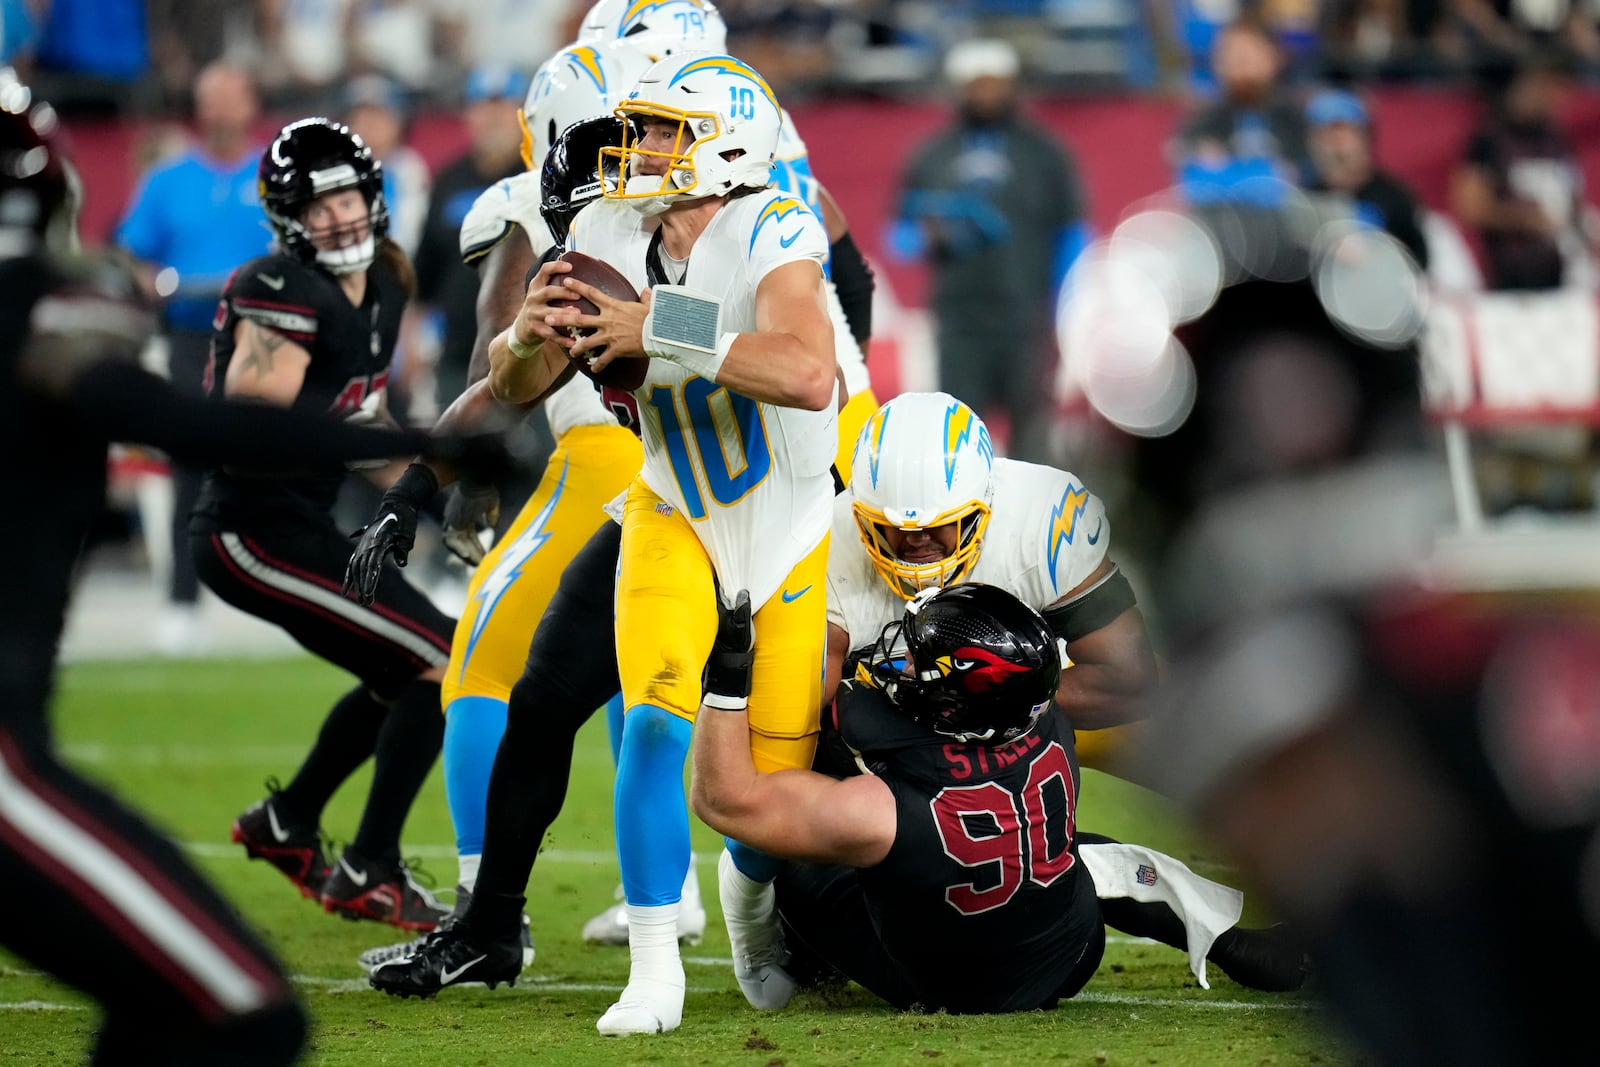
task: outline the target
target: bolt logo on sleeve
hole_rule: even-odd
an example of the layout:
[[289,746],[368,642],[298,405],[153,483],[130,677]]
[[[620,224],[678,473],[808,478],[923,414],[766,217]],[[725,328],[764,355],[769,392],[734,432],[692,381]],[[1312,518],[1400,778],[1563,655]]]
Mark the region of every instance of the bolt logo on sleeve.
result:
[[[792,197],[787,197],[773,201],[761,210],[754,224],[748,248],[753,251],[757,240],[762,230],[768,222],[779,221],[796,212],[809,215],[810,211],[802,201]],[[785,241],[780,237],[780,242],[785,247],[794,242],[792,237]]]
[[1052,510],[1047,545],[1047,559],[1053,586],[1056,582],[1056,566],[1063,545],[1072,543],[1078,519],[1084,513],[1090,498],[1089,490],[1070,483],[1060,501]]

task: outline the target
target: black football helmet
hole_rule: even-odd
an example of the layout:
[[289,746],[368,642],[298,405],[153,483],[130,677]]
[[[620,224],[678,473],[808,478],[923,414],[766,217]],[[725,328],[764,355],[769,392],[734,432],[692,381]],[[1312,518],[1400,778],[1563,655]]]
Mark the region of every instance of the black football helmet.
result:
[[59,122],[50,105],[34,100],[31,90],[18,80],[12,67],[0,67],[0,232],[24,235],[12,245],[32,246],[42,242],[60,251],[70,251],[76,244],[75,224],[77,207],[81,199],[76,174],[60,152],[54,136]]
[[998,746],[1025,735],[1050,705],[1058,687],[1063,664],[1058,640],[1039,613],[999,587],[970,582],[922,592],[907,602],[902,619],[885,627],[873,655],[872,680],[884,690],[898,709],[913,720],[954,739]]
[[541,213],[558,245],[564,244],[573,218],[584,205],[601,196],[605,188],[616,186],[618,163],[615,158],[601,159],[601,148],[621,146],[623,139],[623,120],[612,115],[604,115],[573,123],[553,140],[541,170]]
[[[336,275],[367,269],[375,258],[376,242],[386,236],[389,226],[389,215],[383,191],[382,166],[361,138],[343,125],[321,117],[301,119],[284,127],[263,154],[258,171],[259,193],[263,208],[283,248],[306,262],[320,266]],[[319,250],[301,219],[306,208],[319,197],[352,187],[361,191],[369,207],[368,236],[353,246]]]

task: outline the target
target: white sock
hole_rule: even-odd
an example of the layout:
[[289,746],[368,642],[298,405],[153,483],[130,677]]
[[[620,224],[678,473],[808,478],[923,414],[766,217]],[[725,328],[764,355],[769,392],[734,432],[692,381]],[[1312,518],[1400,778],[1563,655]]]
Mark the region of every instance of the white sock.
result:
[[680,904],[674,903],[656,906],[627,905],[631,965],[629,980],[619,999],[596,1024],[599,1032],[608,1036],[672,1031],[681,1024],[686,979],[678,950],[677,923]]
[[481,854],[468,854],[458,853],[458,876],[457,885],[469,892],[474,891],[476,880],[481,862]]
[[748,946],[753,938],[765,944],[776,929],[775,914],[775,891],[771,882],[757,882],[738,870],[730,853],[725,849],[719,857],[718,868],[719,895],[730,938],[741,948]]

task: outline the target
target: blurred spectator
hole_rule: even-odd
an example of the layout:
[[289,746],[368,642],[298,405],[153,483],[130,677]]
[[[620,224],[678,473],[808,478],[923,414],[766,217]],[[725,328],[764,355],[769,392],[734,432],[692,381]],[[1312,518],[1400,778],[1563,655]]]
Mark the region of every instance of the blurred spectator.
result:
[[1041,444],[1019,440],[1041,421],[1034,418],[1042,395],[1054,294],[1071,261],[1087,242],[1086,207],[1075,164],[1061,144],[1022,113],[1017,95],[1018,55],[1009,44],[995,40],[968,40],[949,50],[944,70],[955,97],[954,122],[931,136],[916,151],[905,170],[890,241],[892,251],[901,258],[925,257],[933,272],[930,302],[935,316],[940,388],[979,410],[1001,447],[1020,457]]
[[412,91],[427,89],[433,82],[435,73],[435,25],[437,17],[432,0],[361,0],[353,8],[350,29],[351,66],[353,70],[377,71],[397,81]]
[[1480,69],[1517,61],[1537,51],[1554,47],[1565,48],[1592,61],[1600,58],[1600,38],[1596,32],[1596,20],[1600,15],[1591,0],[1450,0],[1451,18],[1444,45]]
[[728,50],[760,71],[781,98],[787,100],[828,80],[833,60],[828,37],[835,23],[838,4],[824,0],[734,0],[716,5],[728,25]]
[[147,0],[151,63],[163,109],[178,113],[191,107],[190,95],[197,72],[205,66],[226,56],[236,62],[243,62],[241,52],[252,50],[253,45],[238,47],[244,42],[253,42],[258,33],[256,0],[210,0],[202,5],[189,0]]
[[1584,219],[1583,174],[1571,142],[1559,125],[1559,115],[1571,81],[1567,63],[1547,52],[1520,66],[1471,140],[1454,175],[1451,194],[1453,208],[1464,227],[1481,238],[1488,287],[1497,290],[1535,290],[1593,284],[1592,256]]
[[0,0],[0,62],[11,66],[24,76],[24,80],[31,80],[34,66],[34,56],[41,31],[40,21],[29,0]]
[[1297,64],[1313,55],[1318,42],[1319,9],[1325,5],[1325,0],[1142,0],[1171,79],[1173,62],[1181,64],[1181,82],[1188,90],[1206,98],[1225,92],[1224,76],[1220,68],[1222,39],[1240,22],[1249,21],[1277,51],[1280,59]]
[[515,68],[486,66],[475,69],[467,80],[465,118],[470,141],[468,149],[437,172],[416,260],[419,299],[443,313],[443,341],[436,378],[436,399],[441,410],[463,391],[476,328],[477,274],[462,263],[459,248],[459,232],[462,221],[480,193],[495,182],[522,172],[520,107],[529,79]]
[[1309,190],[1330,193],[1346,201],[1357,218],[1390,234],[1403,244],[1423,270],[1429,266],[1429,252],[1422,228],[1421,207],[1414,193],[1395,177],[1379,168],[1374,158],[1371,122],[1367,108],[1355,95],[1344,91],[1326,90],[1312,97],[1305,110],[1309,128],[1309,155],[1312,168]]
[[[208,366],[212,322],[223,287],[236,264],[267,252],[271,233],[263,226],[256,184],[260,147],[250,137],[259,110],[255,84],[244,70],[217,62],[201,71],[194,85],[196,139],[178,157],[159,164],[144,177],[114,235],[114,242],[140,261],[142,282],[162,300],[170,377],[176,389],[201,393]],[[159,622],[158,647],[170,653],[190,652],[203,641],[197,609],[199,588],[189,549],[188,518],[199,492],[200,472],[182,466],[174,467],[173,566],[170,578],[168,616]]]
[[145,0],[51,0],[44,14],[44,23],[36,54],[37,72],[36,90],[62,112],[84,111],[120,113],[140,103],[150,70],[150,56]]
[[431,174],[420,154],[406,144],[409,124],[409,108],[405,94],[389,79],[380,74],[370,73],[352,78],[346,86],[341,99],[344,123],[365,142],[383,166],[384,192],[390,215],[390,236],[412,257],[416,256],[429,201]]
[[1270,196],[1276,183],[1258,181],[1264,178],[1298,185],[1302,179],[1306,150],[1304,114],[1280,84],[1284,56],[1273,34],[1259,21],[1241,20],[1228,25],[1215,39],[1213,58],[1221,95],[1186,122],[1178,136],[1178,168],[1180,184],[1192,202]]
[[500,66],[533,71],[560,48],[575,40],[581,19],[590,4],[581,0],[432,0],[439,13],[439,52],[461,72],[484,66]]
[[264,90],[277,102],[292,109],[318,105],[331,97],[332,89],[345,75],[350,61],[348,51],[357,0],[259,0],[261,42],[263,50],[262,76]]

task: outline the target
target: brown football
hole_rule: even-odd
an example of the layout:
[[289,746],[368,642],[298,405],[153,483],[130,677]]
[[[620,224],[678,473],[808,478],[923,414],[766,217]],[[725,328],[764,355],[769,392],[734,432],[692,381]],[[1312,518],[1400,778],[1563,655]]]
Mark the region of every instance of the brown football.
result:
[[[606,262],[577,251],[564,251],[557,257],[573,266],[568,275],[593,286],[618,301],[638,302],[638,292],[623,274]],[[601,384],[618,390],[633,391],[642,385],[648,369],[648,357],[618,359],[598,371],[591,371],[586,360],[576,360],[580,371]],[[576,297],[570,302],[583,315],[599,314],[599,308],[587,298]],[[592,328],[573,327],[570,331],[574,337],[592,332]]]

